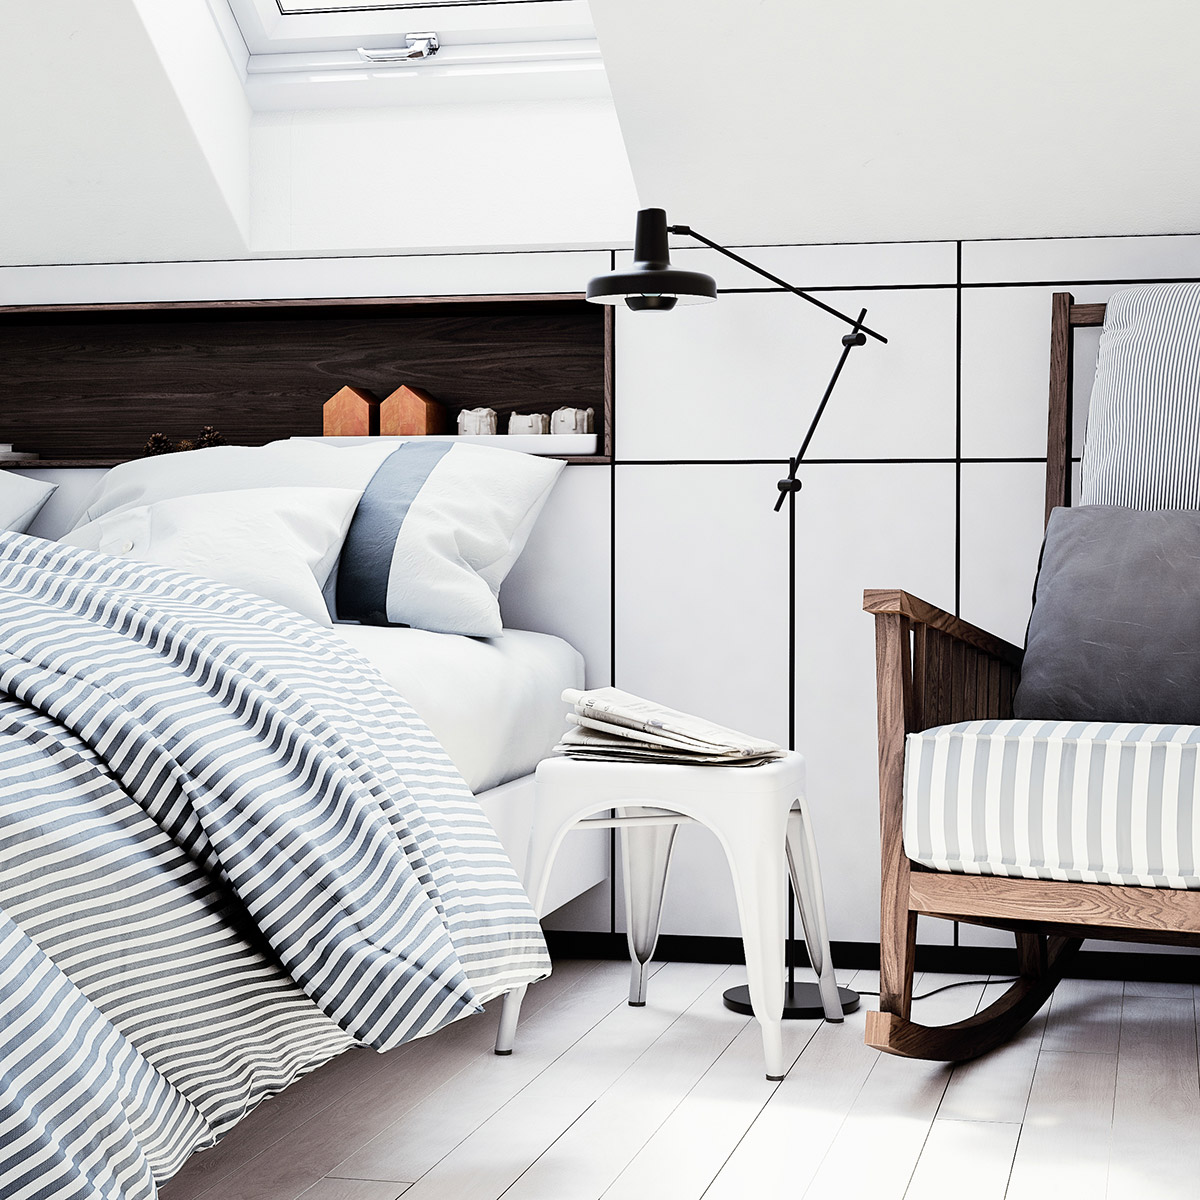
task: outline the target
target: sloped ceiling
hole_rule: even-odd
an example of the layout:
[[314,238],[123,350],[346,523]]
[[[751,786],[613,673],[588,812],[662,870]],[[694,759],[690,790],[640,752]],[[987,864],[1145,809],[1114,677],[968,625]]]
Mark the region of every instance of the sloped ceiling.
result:
[[1200,228],[1200,154],[1196,153],[1200,95],[1200,6],[1188,0],[1005,0],[986,4],[961,0],[652,0],[591,0],[591,7],[640,200],[720,240],[743,242],[816,242],[1195,232]]
[[249,106],[203,0],[59,0],[52,4],[5,4],[2,25],[6,64],[0,75],[0,215],[0,264],[60,263],[230,256],[245,252],[249,217]]

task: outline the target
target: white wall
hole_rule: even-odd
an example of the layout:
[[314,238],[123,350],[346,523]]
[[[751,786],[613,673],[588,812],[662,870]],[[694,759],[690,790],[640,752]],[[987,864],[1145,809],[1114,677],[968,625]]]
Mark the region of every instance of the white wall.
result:
[[[797,744],[809,760],[811,806],[821,848],[833,938],[872,942],[877,935],[878,861],[872,620],[859,610],[863,587],[903,587],[1017,642],[1023,638],[1041,536],[1050,295],[1066,288],[1081,301],[1103,300],[1126,281],[1200,277],[1200,236],[979,242],[758,248],[747,253],[846,308],[861,304],[891,343],[855,350],[812,448],[798,510]],[[785,292],[732,292],[706,307],[617,316],[616,465],[569,467],[501,598],[509,622],[565,635],[585,651],[592,685],[609,682],[771,738],[787,739],[787,525],[772,509],[776,488],[840,349],[841,326]],[[0,270],[0,299],[7,303],[113,299],[576,290],[609,262],[605,251],[537,253]],[[665,932],[734,936],[737,930],[732,893],[715,841],[700,829],[682,831],[664,921]],[[608,930],[610,896],[601,888],[557,915],[559,927]],[[714,271],[722,288],[745,286],[745,273],[700,250],[679,259]],[[1082,334],[1077,365],[1084,396],[1095,332]],[[946,942],[952,927],[928,921],[921,940]],[[963,943],[988,942],[992,935],[962,927]]]
[[637,200],[612,101],[606,98],[336,110],[255,115],[251,148],[253,186],[252,243],[256,253],[339,253],[592,244],[607,245],[626,236]]

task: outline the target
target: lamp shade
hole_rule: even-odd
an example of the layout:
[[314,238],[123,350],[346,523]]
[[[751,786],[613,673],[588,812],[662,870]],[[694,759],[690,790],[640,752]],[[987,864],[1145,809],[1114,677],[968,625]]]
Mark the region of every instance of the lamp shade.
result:
[[706,274],[676,269],[670,265],[665,210],[652,207],[638,212],[634,248],[634,262],[631,269],[595,277],[587,284],[586,299],[595,303],[614,304],[624,301],[631,310],[670,310],[678,304],[701,303],[716,300],[717,292],[714,279]]

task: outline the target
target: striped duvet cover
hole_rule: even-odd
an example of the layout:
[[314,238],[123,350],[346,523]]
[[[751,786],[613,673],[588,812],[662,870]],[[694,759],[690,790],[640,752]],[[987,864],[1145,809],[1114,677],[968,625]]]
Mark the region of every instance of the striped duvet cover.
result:
[[210,1144],[262,1099],[354,1044],[385,1050],[479,1009],[482,1001],[550,971],[538,923],[494,833],[441,748],[404,701],[335,635],[265,600],[195,577],[12,534],[0,534],[0,1198],[148,1200],[194,1149]]

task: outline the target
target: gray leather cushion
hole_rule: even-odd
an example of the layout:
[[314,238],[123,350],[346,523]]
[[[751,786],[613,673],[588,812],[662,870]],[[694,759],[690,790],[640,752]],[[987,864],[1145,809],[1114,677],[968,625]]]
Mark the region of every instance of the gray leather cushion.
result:
[[1015,717],[1034,719],[1200,724],[1200,511],[1142,511],[1098,505],[1054,509],[1045,537],[1020,684],[1014,703]]

